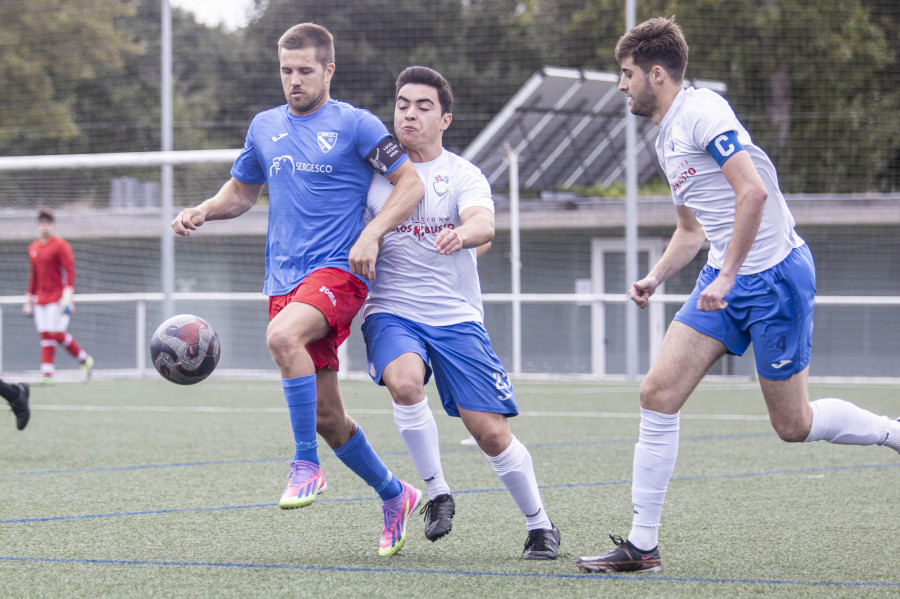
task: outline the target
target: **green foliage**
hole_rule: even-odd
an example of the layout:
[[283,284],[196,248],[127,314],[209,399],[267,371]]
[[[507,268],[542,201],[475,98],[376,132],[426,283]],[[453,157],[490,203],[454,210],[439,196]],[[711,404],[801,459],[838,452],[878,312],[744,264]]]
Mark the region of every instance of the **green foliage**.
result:
[[[199,25],[189,13],[173,10],[175,148],[240,147],[250,118],[257,112],[285,102],[278,80],[276,40],[293,23],[312,20],[329,28],[335,36],[337,69],[332,86],[332,97],[368,108],[389,123],[392,115],[394,78],[406,65],[421,64],[439,69],[453,85],[456,98],[453,124],[444,137],[449,149],[461,152],[534,72],[546,65],[618,72],[613,50],[626,25],[623,0],[347,0],[256,0],[257,18],[237,33]],[[900,189],[900,36],[898,3],[887,0],[838,0],[769,2],[722,0],[643,0],[637,3],[637,21],[660,15],[677,15],[692,48],[687,78],[722,80],[728,85],[727,97],[759,145],[774,158],[786,192],[857,192]],[[75,2],[9,0],[0,6],[0,152],[7,155],[159,149],[160,87],[160,0],[86,0]]]
[[[900,132],[900,79],[898,69],[897,3],[880,0],[823,0],[813,3],[797,0],[774,2],[736,2],[732,0],[648,0],[637,3],[637,22],[657,16],[675,16],[684,30],[691,51],[686,77],[724,81],[728,87],[726,96],[758,144],[768,152],[779,169],[782,187],[789,192],[842,192],[896,189],[900,173],[900,145],[896,141]],[[567,29],[573,34],[597,33],[597,66],[616,71],[615,63],[610,64],[618,38],[624,30],[623,2],[614,0],[587,0],[569,17]]]
[[[624,181],[616,181],[605,187],[600,184],[585,188],[572,188],[568,190],[581,197],[600,198],[622,198],[626,197],[626,189]],[[671,191],[667,182],[661,178],[656,178],[638,187],[638,196],[643,197],[666,196],[670,195]]]
[[71,140],[82,131],[76,123],[74,105],[78,102],[80,86],[88,82],[98,82],[105,68],[120,68],[126,58],[139,51],[130,38],[116,27],[116,19],[135,15],[133,1],[111,0],[86,0],[79,2],[60,2],[52,0],[9,0],[0,5],[0,80],[4,90],[0,108],[0,143],[20,142],[30,151],[29,140]]

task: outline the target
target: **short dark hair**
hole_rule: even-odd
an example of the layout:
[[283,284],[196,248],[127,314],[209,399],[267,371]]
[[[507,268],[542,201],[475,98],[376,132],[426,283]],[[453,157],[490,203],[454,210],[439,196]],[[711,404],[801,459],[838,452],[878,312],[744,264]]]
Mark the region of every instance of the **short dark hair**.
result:
[[41,209],[38,214],[37,221],[39,222],[43,221],[48,222],[54,222],[55,218],[53,212],[49,210],[45,209]]
[[410,84],[420,84],[430,86],[436,89],[441,107],[442,115],[452,112],[454,98],[452,90],[450,85],[444,77],[437,71],[428,67],[420,66],[410,66],[400,73],[396,81],[395,92],[395,98],[399,93],[400,89],[405,85]]
[[303,49],[309,47],[315,47],[317,60],[325,67],[330,63],[334,63],[334,44],[332,34],[325,28],[317,24],[308,22],[295,25],[286,31],[278,41],[278,52],[283,48],[288,50]]
[[630,56],[636,65],[642,69],[644,73],[648,73],[653,65],[661,65],[672,79],[679,82],[683,80],[688,60],[688,46],[681,28],[673,16],[669,18],[658,17],[645,21],[622,36],[617,43],[615,51],[616,60],[620,63],[626,58]]

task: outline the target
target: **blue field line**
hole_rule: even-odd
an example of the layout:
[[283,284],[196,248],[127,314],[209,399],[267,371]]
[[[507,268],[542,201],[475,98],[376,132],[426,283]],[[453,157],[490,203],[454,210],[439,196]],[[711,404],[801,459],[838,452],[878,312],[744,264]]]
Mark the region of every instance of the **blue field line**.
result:
[[688,577],[683,578],[648,575],[614,575],[543,573],[522,573],[475,571],[463,571],[428,569],[347,567],[337,566],[311,566],[291,564],[268,564],[160,561],[140,560],[115,560],[60,558],[35,558],[0,556],[0,561],[42,563],[144,566],[222,568],[290,570],[314,572],[337,572],[358,573],[469,576],[516,578],[565,579],[592,580],[599,583],[626,580],[644,582],[716,583],[766,585],[819,586],[860,588],[900,588],[900,583],[882,582],[802,581],[796,580],[706,578]]
[[[49,517],[0,520],[0,524],[19,524],[58,521],[140,516],[198,512],[206,512],[276,507],[277,503],[264,503],[233,506],[226,506],[202,508],[180,508],[131,512]],[[712,480],[793,474],[801,474],[875,469],[900,467],[900,463],[893,464],[875,464],[851,466],[840,466],[825,468],[811,468],[730,474],[674,477],[671,482]],[[631,484],[629,480],[579,483],[569,483],[553,485],[539,485],[541,490],[612,486]],[[364,497],[337,499],[316,498],[316,503],[337,503],[370,501],[381,500],[377,497]],[[484,489],[454,490],[454,495],[506,492],[506,488],[486,488]]]
[[[241,459],[161,464],[155,464],[97,468],[82,468],[4,473],[0,473],[0,477],[34,476],[125,471],[133,471],[159,469],[226,465],[280,462],[286,462],[285,458],[260,458],[258,459]],[[633,438],[601,441],[564,442],[529,444],[528,449],[539,449],[565,447],[577,447],[622,444],[634,444],[638,440]],[[681,442],[751,438],[773,436],[773,432],[755,433],[681,437]],[[440,449],[442,454],[459,452],[480,451],[477,447],[473,448],[452,447]],[[377,454],[383,457],[406,455],[405,449],[400,451],[384,452]],[[335,459],[334,455],[325,453],[318,458],[322,460]]]
[[14,473],[0,473],[0,477],[27,476],[54,475],[84,473],[127,471],[205,466],[236,464],[259,463],[278,461],[284,462],[285,460],[281,458],[265,458],[263,459],[244,459],[213,461],[202,461],[181,463],[159,464],[114,467],[98,468],[85,468],[58,470],[35,471]]

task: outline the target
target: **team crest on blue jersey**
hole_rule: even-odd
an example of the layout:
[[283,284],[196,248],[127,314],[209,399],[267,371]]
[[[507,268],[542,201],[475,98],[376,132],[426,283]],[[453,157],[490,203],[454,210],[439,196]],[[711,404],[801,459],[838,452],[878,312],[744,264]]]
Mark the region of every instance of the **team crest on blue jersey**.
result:
[[277,173],[278,173],[290,166],[291,174],[294,174],[295,168],[295,164],[291,155],[286,155],[273,158],[269,171],[269,175],[270,177]]
[[449,189],[449,176],[443,175],[436,175],[433,182],[433,186],[434,190],[439,196],[443,196]]
[[323,152],[327,153],[335,146],[338,136],[338,132],[319,132],[317,135],[317,141],[320,148]]

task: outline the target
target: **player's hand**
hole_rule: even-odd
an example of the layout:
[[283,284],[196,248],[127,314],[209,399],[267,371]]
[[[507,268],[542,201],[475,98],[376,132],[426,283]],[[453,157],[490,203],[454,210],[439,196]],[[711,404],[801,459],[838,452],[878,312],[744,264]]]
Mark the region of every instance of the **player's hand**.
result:
[[647,307],[652,296],[660,282],[654,277],[647,277],[633,283],[629,291],[629,297],[639,308],[643,309]]
[[23,305],[23,314],[27,317],[32,317],[34,313],[33,300],[29,297]]
[[351,272],[358,275],[362,276],[370,281],[375,281],[375,264],[379,252],[380,242],[380,238],[367,235],[365,229],[351,249],[349,255],[349,263]]
[[434,246],[440,255],[449,255],[463,248],[463,240],[457,229],[444,228],[440,231],[435,239]]
[[172,222],[171,225],[175,233],[181,236],[189,236],[190,232],[195,230],[199,227],[203,225],[206,219],[206,215],[204,211],[196,207],[194,208],[188,208],[181,211]]
[[724,276],[720,273],[713,282],[709,285],[701,292],[697,302],[697,308],[702,311],[707,312],[712,312],[721,310],[727,307],[728,303],[723,299],[731,289],[735,280],[730,277]]
[[63,291],[62,296],[59,303],[63,311],[67,314],[73,313],[75,309],[73,297],[73,290],[70,288],[65,288]]

